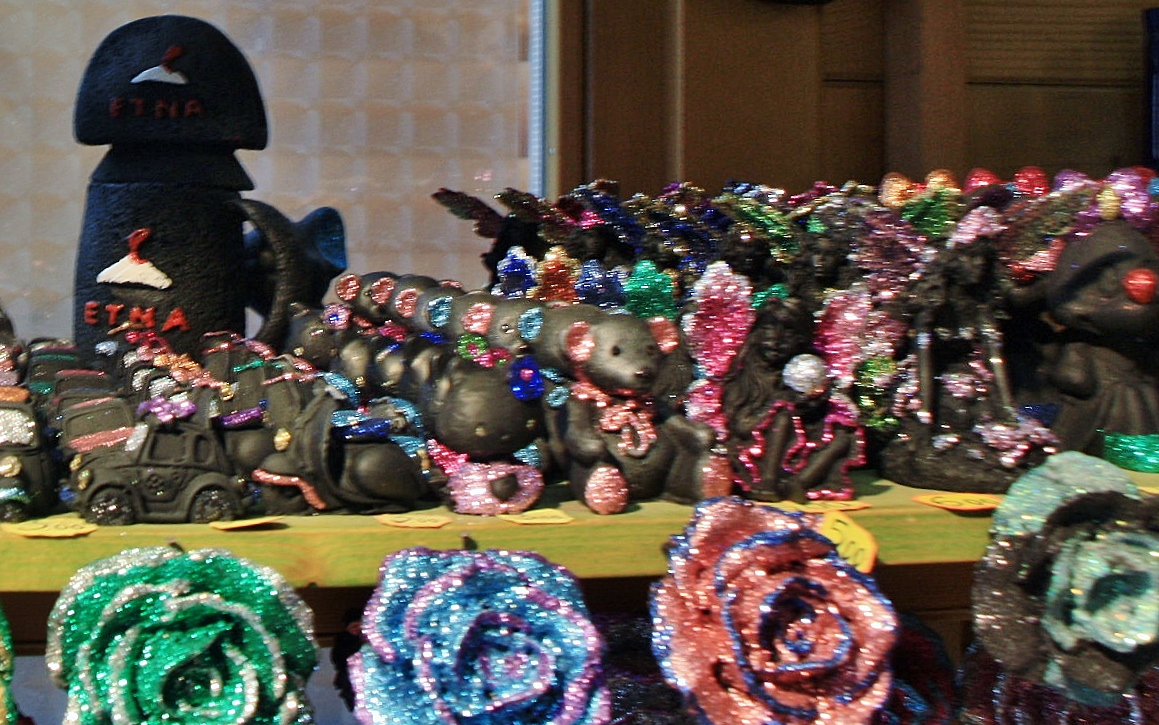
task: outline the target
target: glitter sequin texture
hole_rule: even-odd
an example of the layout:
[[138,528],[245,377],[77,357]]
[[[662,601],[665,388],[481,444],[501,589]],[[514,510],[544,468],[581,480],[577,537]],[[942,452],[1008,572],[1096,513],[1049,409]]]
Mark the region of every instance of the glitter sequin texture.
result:
[[[500,462],[484,463],[467,461],[449,476],[447,490],[457,513],[477,515],[491,515],[520,513],[530,508],[538,501],[544,486],[542,474],[532,466]],[[502,497],[495,492],[493,482],[508,476],[512,476],[516,484],[513,492]]]
[[587,613],[577,581],[570,573],[533,553],[497,551],[434,551],[419,547],[388,555],[380,570],[380,580],[362,618],[368,643],[351,660],[356,699],[355,716],[366,725],[451,725],[473,723],[492,725],[600,725],[610,718],[610,699],[602,680],[601,661],[603,643]]
[[872,581],[839,558],[830,542],[815,532],[819,517],[764,508],[735,497],[711,499],[698,505],[684,534],[675,538],[669,552],[669,574],[652,589],[653,649],[667,680],[681,691],[706,721],[715,725],[780,723],[788,725],[822,722],[849,724],[868,722],[890,696],[892,679],[888,661],[897,636],[898,617]]
[[11,687],[14,670],[14,652],[10,629],[7,620],[2,612],[0,612],[0,725],[16,725],[18,712],[12,698]]
[[1159,536],[1152,528],[1159,515],[1159,498],[1140,499],[1123,474],[1104,462],[1074,451],[1057,455],[1013,484],[995,516],[992,541],[976,571],[974,585],[974,625],[978,640],[1007,675],[1056,690],[1065,698],[1089,707],[1115,707],[1159,660],[1159,562]]
[[305,698],[305,682],[317,664],[311,612],[279,574],[221,550],[199,550],[185,553],[171,546],[128,550],[80,569],[62,591],[50,615],[46,659],[52,679],[69,693],[65,722],[69,725],[171,723],[251,725],[312,722],[312,714]]

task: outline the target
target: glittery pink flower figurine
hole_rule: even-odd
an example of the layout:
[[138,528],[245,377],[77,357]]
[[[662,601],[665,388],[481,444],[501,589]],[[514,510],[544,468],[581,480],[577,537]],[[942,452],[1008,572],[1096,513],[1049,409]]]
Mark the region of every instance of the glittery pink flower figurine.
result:
[[669,574],[654,586],[651,601],[654,625],[653,650],[668,682],[679,689],[704,720],[715,725],[802,725],[819,722],[849,725],[868,722],[891,695],[890,655],[897,638],[898,617],[871,579],[839,558],[832,543],[816,532],[817,516],[766,508],[735,497],[711,499],[698,506],[685,533],[675,538],[669,557]]

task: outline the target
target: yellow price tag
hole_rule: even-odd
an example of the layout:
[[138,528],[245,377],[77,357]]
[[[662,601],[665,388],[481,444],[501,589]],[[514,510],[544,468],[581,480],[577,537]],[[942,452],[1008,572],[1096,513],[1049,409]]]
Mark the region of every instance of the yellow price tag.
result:
[[854,500],[844,501],[826,500],[828,501],[812,501],[802,504],[790,501],[784,501],[769,505],[788,511],[801,511],[811,513],[820,513],[862,510],[873,507],[868,502]]
[[209,527],[219,530],[227,531],[259,527],[282,520],[285,516],[275,515],[269,516],[252,518],[229,521],[213,521],[208,524]]
[[566,513],[557,509],[538,509],[515,514],[499,514],[496,518],[523,525],[554,525],[565,524],[575,521],[573,517]]
[[60,516],[41,519],[35,519],[18,523],[3,523],[0,527],[4,532],[28,538],[73,538],[87,535],[98,530],[99,526],[87,522],[77,516]]
[[833,542],[839,555],[855,568],[864,573],[872,572],[877,559],[878,546],[872,534],[843,512],[828,512],[823,515],[818,532]]
[[402,514],[382,514],[372,517],[378,522],[385,525],[401,528],[436,529],[448,525],[452,520],[449,516],[438,514],[423,514],[406,513]]
[[937,493],[914,496],[912,500],[926,505],[951,511],[968,512],[987,511],[996,509],[1003,500],[1001,496],[992,494],[970,493]]

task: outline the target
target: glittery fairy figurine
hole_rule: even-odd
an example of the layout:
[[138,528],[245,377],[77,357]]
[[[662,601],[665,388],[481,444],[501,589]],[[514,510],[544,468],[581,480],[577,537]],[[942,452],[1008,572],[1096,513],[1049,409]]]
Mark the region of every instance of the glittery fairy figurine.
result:
[[1014,482],[994,516],[989,547],[976,568],[973,592],[974,631],[978,640],[964,664],[964,723],[1007,725],[1031,722],[1041,725],[1137,725],[1159,722],[1159,596],[1159,564],[1154,553],[1159,547],[1159,499],[1141,494],[1122,470],[1100,459],[1075,452],[1063,452]]
[[49,617],[46,663],[54,682],[69,694],[65,721],[77,725],[163,722],[195,725],[275,725],[312,723],[314,714],[305,694],[306,682],[317,662],[311,610],[278,573],[221,550],[209,549],[183,552],[175,547],[130,549],[81,568],[63,589]]
[[757,312],[756,320],[723,381],[722,409],[728,422],[729,437],[726,443],[740,476],[741,485],[751,497],[761,500],[849,499],[854,495],[847,471],[864,463],[864,431],[858,422],[855,409],[845,396],[832,388],[824,361],[809,352],[812,348],[812,319],[798,298],[770,298]]
[[389,554],[381,565],[379,582],[363,614],[362,629],[367,643],[349,661],[355,693],[355,715],[363,725],[446,725],[450,723],[487,723],[491,725],[603,725],[610,720],[611,701],[602,676],[603,641],[588,615],[578,583],[571,573],[530,551],[436,551],[418,547]]
[[1014,409],[998,321],[1004,310],[1006,278],[998,261],[993,237],[1002,230],[996,210],[980,206],[960,221],[949,241],[906,291],[896,312],[913,327],[894,391],[894,412],[901,421],[900,433],[882,452],[883,471],[888,478],[907,485],[944,490],[1001,492],[1025,470],[1053,452],[1054,438],[1039,422],[1020,416]]
[[890,659],[897,638],[898,620],[891,604],[869,578],[838,557],[832,543],[816,532],[817,515],[784,512],[732,497],[710,499],[698,505],[684,533],[672,539],[667,576],[653,586],[651,603],[654,625],[652,648],[667,680],[680,690],[704,723],[715,725],[742,723],[777,723],[799,725],[822,722],[850,725],[870,723],[892,694]]
[[873,188],[851,182],[844,187],[798,205],[787,215],[803,233],[798,252],[787,261],[791,288],[813,309],[819,308],[828,294],[849,288],[860,274],[851,257],[865,233],[865,217],[872,210],[882,208],[875,198]]

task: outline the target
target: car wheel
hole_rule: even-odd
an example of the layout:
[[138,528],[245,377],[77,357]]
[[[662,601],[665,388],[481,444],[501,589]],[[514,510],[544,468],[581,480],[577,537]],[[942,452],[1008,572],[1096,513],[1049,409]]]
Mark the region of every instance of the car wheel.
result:
[[130,525],[136,523],[137,513],[133,497],[123,488],[110,486],[93,493],[89,498],[85,513],[85,519],[91,523],[106,526],[117,526]]
[[189,512],[189,522],[194,523],[208,523],[214,521],[229,521],[237,518],[237,507],[234,500],[225,490],[215,487],[204,489],[196,494],[190,505]]
[[5,501],[0,503],[0,522],[11,523],[17,523],[29,519],[27,505],[19,501]]

